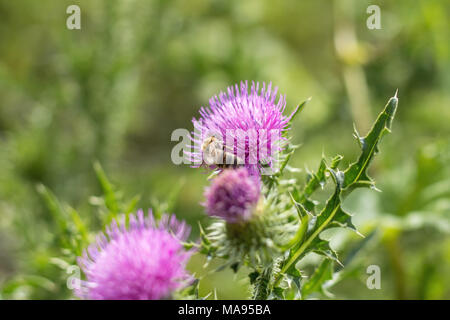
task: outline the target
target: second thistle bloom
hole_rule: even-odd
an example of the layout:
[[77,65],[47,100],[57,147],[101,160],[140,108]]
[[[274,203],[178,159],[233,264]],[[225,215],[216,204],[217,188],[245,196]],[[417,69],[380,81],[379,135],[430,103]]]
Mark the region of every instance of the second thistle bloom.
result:
[[206,188],[205,195],[206,199],[204,204],[206,211],[210,216],[214,216],[222,218],[230,223],[235,223],[247,221],[252,217],[253,211],[260,197],[260,183],[258,178],[251,176],[246,168],[230,169],[225,170],[214,179],[210,187]]
[[169,298],[174,291],[180,288],[192,279],[184,267],[192,252],[185,251],[181,242],[187,239],[190,228],[183,222],[177,221],[174,216],[164,215],[157,224],[151,213],[146,217],[141,209],[135,217],[132,213],[129,217],[129,228],[123,220],[119,225],[114,221],[106,230],[108,237],[102,233],[95,243],[90,246],[78,260],[78,263],[84,272],[87,279],[81,282],[81,286],[75,289],[75,294],[83,299],[102,300],[149,300]]

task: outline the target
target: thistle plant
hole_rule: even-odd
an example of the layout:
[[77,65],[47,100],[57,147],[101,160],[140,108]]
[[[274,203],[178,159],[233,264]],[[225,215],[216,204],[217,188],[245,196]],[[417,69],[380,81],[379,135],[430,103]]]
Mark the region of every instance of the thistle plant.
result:
[[[55,238],[62,252],[61,256],[51,262],[60,267],[65,275],[71,270],[80,270],[81,274],[74,278],[70,276],[67,280],[67,287],[72,290],[72,295],[81,299],[96,300],[145,300],[186,298],[190,296],[190,290],[184,290],[197,282],[185,265],[196,250],[185,243],[190,233],[190,226],[173,215],[164,213],[163,209],[171,211],[172,205],[166,202],[158,204],[146,215],[142,209],[135,210],[140,197],[136,196],[129,200],[124,199],[122,194],[109,180],[99,163],[95,163],[94,167],[103,195],[90,198],[91,204],[98,209],[94,218],[97,223],[90,223],[79,214],[77,210],[58,200],[52,192],[42,185],[38,185],[38,190],[44,200],[58,227]],[[102,225],[102,231],[96,231],[98,224]]]
[[[253,136],[248,134],[239,143],[239,136],[234,135],[230,145],[224,146],[224,151],[236,156],[241,148],[245,155],[240,163],[234,163],[231,168],[208,166],[217,169],[212,176],[211,186],[207,188],[205,206],[207,213],[216,217],[210,226],[201,230],[200,252],[211,258],[220,258],[236,272],[243,264],[251,270],[249,274],[254,299],[290,299],[307,298],[311,293],[324,291],[323,285],[332,278],[335,263],[343,266],[337,254],[330,245],[329,241],[321,237],[323,232],[332,228],[348,228],[361,235],[351,221],[352,215],[342,208],[343,201],[354,189],[366,187],[376,190],[375,183],[367,171],[374,156],[378,151],[378,144],[385,133],[389,133],[398,103],[397,94],[391,97],[366,136],[362,137],[354,127],[354,136],[361,149],[359,157],[346,168],[341,169],[339,165],[343,157],[338,155],[329,161],[323,157],[316,172],[310,173],[305,185],[300,185],[297,179],[285,179],[285,171],[298,171],[287,165],[297,146],[293,145],[288,134],[293,119],[305,105],[307,101],[299,105],[290,116],[284,116],[285,99],[282,95],[275,105],[276,88],[273,92],[270,85],[259,90],[259,85],[253,83],[249,94],[246,82],[238,86],[228,88],[228,94],[223,93],[211,100],[209,109],[201,108],[203,128],[212,129],[221,133],[221,137],[229,135],[229,129],[253,129]],[[305,277],[297,265],[307,254],[312,252],[324,258],[310,277]],[[335,190],[322,207],[314,197],[315,192],[327,184],[332,184]],[[203,142],[194,136],[194,150],[193,159],[198,159],[206,151],[198,146]],[[279,140],[271,140],[264,130],[278,128],[281,132]],[[279,169],[268,175],[263,173],[263,168],[274,164],[275,158],[279,161]],[[268,147],[270,159],[250,155],[254,151],[257,155],[263,146]],[[257,139],[256,150],[251,150],[251,137]],[[250,180],[244,168],[257,177]],[[250,163],[252,158],[257,160],[255,165]],[[194,127],[200,123],[194,119]]]
[[[293,126],[293,120],[308,102],[301,103],[289,116],[284,115],[286,101],[283,95],[276,101],[277,88],[253,83],[250,90],[246,81],[210,100],[210,108],[201,108],[201,120],[193,120],[195,127],[202,129],[193,134],[194,152],[185,154],[199,166],[204,164],[204,156],[217,162],[207,162],[205,167],[213,170],[205,189],[203,205],[205,213],[213,219],[209,226],[200,226],[200,240],[191,242],[187,240],[191,228],[164,212],[172,212],[172,205],[168,203],[156,203],[147,216],[142,210],[136,210],[139,196],[126,201],[111,183],[98,162],[94,166],[104,196],[90,198],[99,211],[92,229],[76,210],[59,202],[51,192],[40,184],[38,189],[54,218],[57,229],[55,239],[62,250],[62,256],[53,262],[65,270],[71,265],[78,264],[84,274],[73,291],[74,295],[83,299],[199,299],[198,286],[202,279],[187,271],[186,264],[194,251],[206,255],[209,261],[215,257],[224,263],[220,268],[229,267],[236,272],[245,265],[254,299],[305,299],[318,292],[324,292],[340,278],[335,275],[335,267],[345,268],[338,255],[327,240],[322,237],[323,232],[332,228],[348,228],[359,234],[351,220],[351,214],[343,209],[343,201],[353,190],[364,187],[376,190],[375,183],[368,173],[369,166],[378,150],[379,141],[390,129],[398,103],[397,94],[391,97],[366,136],[362,137],[355,128],[354,136],[361,149],[359,157],[346,168],[340,168],[341,154],[329,159],[323,156],[316,171],[309,173],[306,182],[302,185],[296,175],[300,171],[290,166],[289,162],[298,146],[294,145],[289,134]],[[308,276],[300,267],[300,262],[311,252],[323,258]],[[333,192],[323,205],[317,199],[315,192],[331,184]],[[212,131],[215,135],[203,134]]]

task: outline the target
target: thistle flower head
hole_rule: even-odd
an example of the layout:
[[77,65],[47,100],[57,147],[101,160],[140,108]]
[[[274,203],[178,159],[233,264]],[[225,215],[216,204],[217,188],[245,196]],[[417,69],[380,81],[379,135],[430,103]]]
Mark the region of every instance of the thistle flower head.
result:
[[74,291],[77,296],[87,299],[118,299],[122,300],[149,299],[161,299],[170,297],[171,293],[191,279],[185,268],[186,263],[192,253],[184,250],[181,242],[186,239],[190,231],[188,226],[183,222],[177,221],[174,216],[164,215],[158,223],[156,223],[151,212],[146,218],[142,210],[129,216],[129,225],[127,229],[124,218],[118,225],[115,221],[106,229],[106,234],[101,234],[95,243],[88,247],[83,256],[78,258],[78,263],[88,279],[81,281],[81,286]]
[[[271,82],[268,86],[253,82],[249,91],[248,81],[228,87],[227,93],[222,92],[217,96],[212,97],[209,102],[209,107],[200,109],[201,116],[198,120],[193,118],[194,130],[192,139],[194,152],[186,154],[197,166],[205,163],[205,141],[214,136],[214,145],[220,145],[223,150],[223,156],[219,153],[215,163],[207,162],[209,166],[216,167],[223,163],[228,164],[235,162],[245,165],[254,174],[259,173],[262,164],[271,165],[279,152],[283,149],[285,139],[281,133],[287,129],[289,121],[294,113],[289,116],[283,115],[286,103],[285,96],[280,95],[277,102],[277,88],[272,88]],[[228,159],[224,156],[232,154]]]
[[251,176],[246,168],[241,168],[237,169],[229,169],[225,170],[214,179],[210,187],[206,188],[205,195],[206,200],[204,204],[206,211],[210,216],[214,216],[222,218],[230,223],[244,222],[251,218],[253,210],[259,199],[261,186],[258,178]]
[[[227,220],[221,219],[217,219],[207,228],[207,232],[202,235],[202,245],[212,257],[224,258],[237,266],[244,264],[266,266],[270,265],[275,257],[279,257],[283,252],[279,250],[290,241],[296,233],[298,229],[298,219],[296,219],[296,212],[290,208],[286,208],[286,201],[278,202],[277,191],[271,191],[265,197],[261,197],[256,206],[251,211],[251,215],[249,219],[240,223],[231,223]],[[225,170],[219,175],[224,175],[230,170]],[[263,188],[263,192],[268,191]]]

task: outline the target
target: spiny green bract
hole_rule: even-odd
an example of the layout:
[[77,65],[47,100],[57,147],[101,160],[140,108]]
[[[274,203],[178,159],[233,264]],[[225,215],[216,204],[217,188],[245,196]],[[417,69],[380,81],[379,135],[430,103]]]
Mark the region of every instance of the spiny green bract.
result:
[[[334,275],[334,263],[342,265],[337,254],[331,247],[328,241],[320,237],[322,232],[331,228],[348,228],[357,231],[351,220],[351,215],[342,209],[342,203],[346,196],[357,188],[366,187],[376,189],[374,181],[369,177],[367,170],[374,156],[378,151],[378,144],[385,133],[389,132],[399,99],[395,95],[389,101],[366,136],[362,138],[356,130],[354,135],[361,148],[361,155],[343,171],[338,168],[343,156],[337,156],[328,161],[323,157],[316,172],[309,172],[306,184],[300,188],[297,178],[284,179],[284,171],[299,172],[287,164],[297,146],[289,144],[281,158],[281,169],[277,174],[263,177],[263,197],[256,209],[255,218],[243,225],[230,225],[222,220],[215,221],[208,227],[206,233],[201,227],[201,244],[185,243],[186,247],[198,246],[201,252],[211,258],[216,257],[225,259],[225,266],[229,266],[236,271],[240,266],[245,265],[251,269],[249,276],[253,299],[291,299],[306,298],[315,293],[329,294],[327,290],[331,282],[336,282]],[[53,215],[59,231],[56,237],[66,255],[62,258],[67,263],[73,263],[74,259],[86,245],[91,237],[85,224],[75,210],[66,205],[59,203],[55,196],[43,186],[39,186],[39,191]],[[103,197],[91,197],[91,203],[99,207],[99,224],[104,225],[117,218],[118,213],[123,212],[127,215],[134,209],[139,198],[135,197],[128,202],[122,201],[121,196],[107,178],[99,164],[94,165],[103,193]],[[325,257],[309,278],[305,278],[295,265],[311,251]],[[320,210],[319,202],[313,198],[315,191],[331,182],[335,190]],[[199,281],[195,280],[192,285],[177,293],[174,297],[199,299],[198,290]],[[161,208],[155,207],[155,211],[160,212]]]

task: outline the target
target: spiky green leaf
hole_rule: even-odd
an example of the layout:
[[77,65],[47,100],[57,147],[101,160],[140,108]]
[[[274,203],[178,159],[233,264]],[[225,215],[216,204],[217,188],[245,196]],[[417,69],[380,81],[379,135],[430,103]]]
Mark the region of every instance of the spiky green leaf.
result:
[[[337,255],[326,240],[320,238],[320,234],[325,230],[334,227],[345,227],[357,231],[351,220],[351,215],[346,212],[342,209],[342,200],[344,196],[353,190],[358,187],[373,186],[374,182],[368,177],[367,170],[369,165],[374,155],[378,150],[378,144],[384,134],[390,130],[391,125],[397,106],[398,100],[395,94],[388,102],[384,109],[380,114],[366,137],[362,138],[357,133],[356,135],[362,146],[362,152],[357,161],[351,164],[344,172],[337,169],[338,164],[342,157],[338,157],[333,160],[330,168],[323,158],[316,174],[312,175],[297,202],[301,204],[307,203],[311,194],[326,180],[326,171],[331,175],[335,184],[335,190],[332,196],[329,198],[321,212],[311,220],[305,237],[298,244],[293,246],[289,253],[288,257],[282,264],[281,271],[275,282],[275,287],[282,279],[284,274],[293,268],[299,260],[309,252],[314,252],[323,255],[329,259],[339,262]],[[302,207],[296,206],[297,209]]]
[[345,194],[357,187],[374,187],[374,182],[368,175],[367,170],[374,156],[378,151],[378,145],[384,135],[388,132],[390,132],[391,125],[397,108],[398,102],[397,93],[395,96],[390,99],[383,110],[379,115],[368,134],[364,137],[360,137],[355,128],[355,135],[361,147],[362,151],[357,161],[351,164],[344,172],[345,178],[344,177],[343,189],[345,189]]

